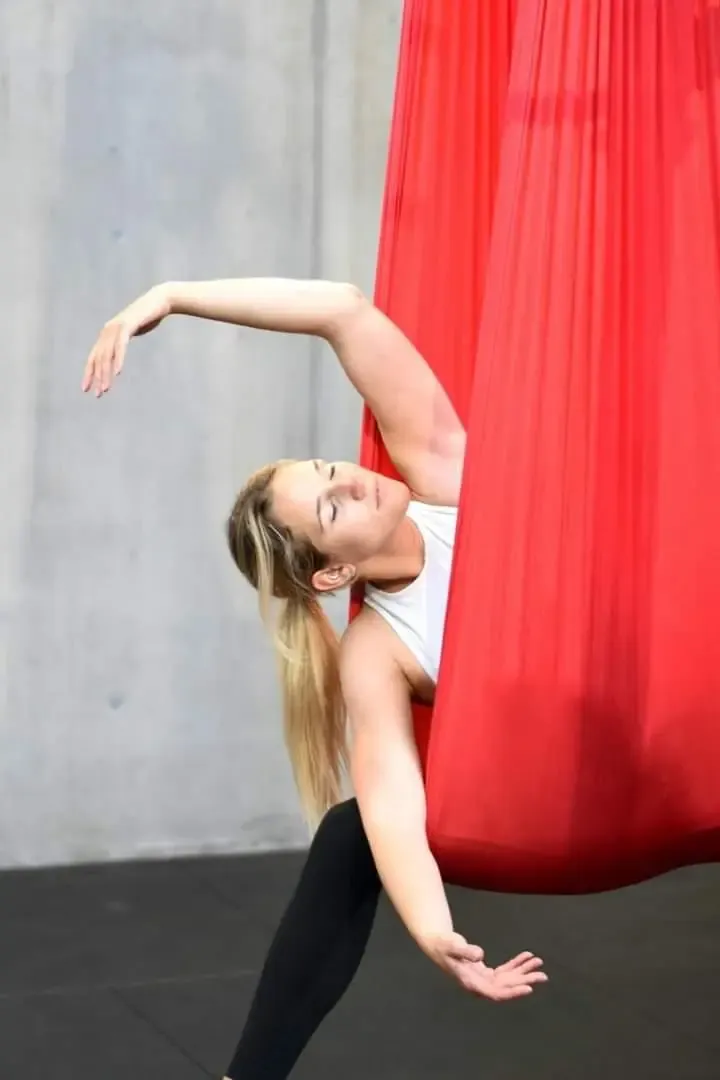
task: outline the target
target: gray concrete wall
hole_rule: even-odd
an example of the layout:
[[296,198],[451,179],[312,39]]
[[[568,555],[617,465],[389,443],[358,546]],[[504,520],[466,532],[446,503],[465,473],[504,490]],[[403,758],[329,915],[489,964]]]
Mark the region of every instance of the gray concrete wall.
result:
[[372,285],[401,6],[400,0],[85,0],[0,0],[0,496],[0,867],[44,865],[296,845],[306,840],[283,748],[271,653],[258,621],[254,596],[234,572],[224,546],[222,525],[236,489],[249,470],[280,455],[355,455],[360,404],[327,353],[309,341],[177,320],[133,345],[122,381],[101,403],[79,394],[86,353],[102,323],[135,294],[161,279],[243,275],[329,276]]

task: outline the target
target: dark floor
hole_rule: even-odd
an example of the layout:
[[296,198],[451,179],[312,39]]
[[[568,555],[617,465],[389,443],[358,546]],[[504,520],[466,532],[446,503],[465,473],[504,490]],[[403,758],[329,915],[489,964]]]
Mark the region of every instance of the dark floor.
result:
[[[315,1039],[295,1073],[296,1080],[418,1080],[455,1077],[488,1080],[720,1080],[720,866],[686,870],[621,893],[574,899],[524,898],[455,892],[452,897],[459,929],[485,946],[492,963],[528,947],[544,956],[552,982],[531,1000],[495,1006],[461,995],[408,941],[387,906],[382,907],[368,955],[355,985]],[[269,938],[296,879],[302,856],[288,854],[0,874],[0,1079],[9,1080],[197,1080],[220,1077],[231,1056]]]

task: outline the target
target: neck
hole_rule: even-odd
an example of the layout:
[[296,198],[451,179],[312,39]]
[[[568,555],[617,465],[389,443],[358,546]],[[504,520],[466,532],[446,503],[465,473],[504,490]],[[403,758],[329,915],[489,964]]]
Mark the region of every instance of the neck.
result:
[[358,568],[358,579],[380,586],[388,592],[394,587],[401,588],[417,578],[423,568],[425,555],[423,538],[415,524],[407,515],[389,539],[383,550],[370,558]]

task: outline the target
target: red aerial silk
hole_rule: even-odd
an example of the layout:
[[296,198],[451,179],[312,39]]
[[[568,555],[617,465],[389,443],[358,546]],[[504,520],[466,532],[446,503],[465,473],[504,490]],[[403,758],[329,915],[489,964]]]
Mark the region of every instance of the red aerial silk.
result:
[[[720,4],[711,0],[406,0],[375,298],[424,353],[468,425],[468,444],[444,652],[432,724],[418,714],[417,733],[425,761],[430,841],[447,880],[502,891],[588,892],[634,882],[685,863],[720,859]],[[365,414],[362,462],[391,473],[372,418]]]
[[[377,270],[375,303],[399,325],[431,365],[467,426],[498,172],[501,127],[508,83],[513,19],[518,0],[488,3],[483,0],[405,0]],[[372,412],[364,410],[361,458],[363,465],[390,476],[398,476],[383,445]],[[417,742],[425,762],[430,728],[430,710],[419,706],[415,711]],[[353,611],[358,612],[362,593],[355,593]]]

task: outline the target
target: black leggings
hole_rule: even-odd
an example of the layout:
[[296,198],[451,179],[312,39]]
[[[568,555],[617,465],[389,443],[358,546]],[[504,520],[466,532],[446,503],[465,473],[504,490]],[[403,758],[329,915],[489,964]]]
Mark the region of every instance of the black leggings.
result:
[[240,1042],[226,1074],[231,1080],[285,1080],[320,1023],[339,1001],[356,972],[367,945],[375,917],[381,886],[355,798],[331,809],[321,823],[313,839],[302,875],[270,948]]

